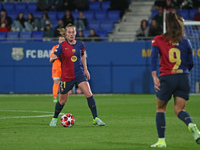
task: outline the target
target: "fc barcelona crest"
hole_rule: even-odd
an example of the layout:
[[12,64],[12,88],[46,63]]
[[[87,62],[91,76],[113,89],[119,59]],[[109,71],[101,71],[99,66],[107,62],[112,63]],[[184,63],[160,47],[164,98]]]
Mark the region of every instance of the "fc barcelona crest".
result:
[[19,48],[14,47],[13,49],[12,47],[12,53],[11,54],[13,59],[17,61],[22,60],[24,56],[23,49],[24,48],[17,47]]
[[72,52],[75,53],[77,51],[74,49],[72,49]]

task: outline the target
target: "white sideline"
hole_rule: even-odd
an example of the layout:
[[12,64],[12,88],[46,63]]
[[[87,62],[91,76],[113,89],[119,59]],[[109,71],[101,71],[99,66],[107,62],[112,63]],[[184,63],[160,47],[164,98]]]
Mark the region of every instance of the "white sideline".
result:
[[[0,110],[0,111],[9,112],[24,112],[39,113],[47,113],[50,115],[44,115],[30,116],[7,116],[9,117],[0,116],[0,119],[8,119],[23,118],[35,118],[50,117],[51,116],[52,118],[53,112],[39,111],[34,111],[20,110]],[[63,115],[66,113],[61,113],[58,115]]]

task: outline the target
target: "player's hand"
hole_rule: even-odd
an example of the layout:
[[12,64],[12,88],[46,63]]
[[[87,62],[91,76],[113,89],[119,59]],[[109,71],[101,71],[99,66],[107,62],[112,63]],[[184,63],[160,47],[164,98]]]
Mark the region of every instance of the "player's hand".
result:
[[153,78],[154,83],[154,87],[157,93],[160,89],[160,81],[158,77],[157,76]]
[[59,58],[57,57],[54,53],[50,59],[51,64],[52,63],[57,59]]
[[90,72],[89,74],[88,70],[84,70],[84,72],[88,80],[90,80]]

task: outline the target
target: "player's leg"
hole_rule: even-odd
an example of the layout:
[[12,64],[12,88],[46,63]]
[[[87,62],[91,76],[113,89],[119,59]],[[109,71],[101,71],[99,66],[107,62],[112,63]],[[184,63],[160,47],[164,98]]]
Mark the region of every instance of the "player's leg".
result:
[[52,69],[52,77],[54,82],[53,85],[53,102],[57,102],[57,96],[59,89],[60,80],[61,74],[61,69],[60,68],[56,69],[54,69],[56,68]]
[[53,78],[53,83],[54,81],[53,86],[53,102],[57,102],[57,96],[59,88],[59,86],[60,78]]
[[57,121],[58,117],[58,116],[62,110],[68,98],[68,94],[69,96],[68,92],[67,94],[60,94],[59,97],[59,102],[58,100],[55,106],[54,116],[53,117],[50,123],[50,126],[56,126]]
[[60,90],[59,101],[56,103],[55,108],[54,115],[50,123],[50,126],[56,126],[57,121],[58,117],[58,116],[62,110],[68,98],[69,93],[68,93],[73,87],[75,81],[73,80],[74,81],[65,82],[61,82],[60,85]]
[[98,124],[100,126],[104,126],[105,124],[102,120],[98,118],[97,112],[96,103],[95,99],[91,91],[90,85],[89,84],[85,78],[86,77],[82,77],[78,80],[77,81],[78,86],[81,90],[81,92],[82,90],[87,99],[88,105],[92,113],[93,117],[94,121],[93,119],[93,123],[94,125]]
[[174,100],[174,107],[175,113],[178,117],[181,120],[186,124],[189,130],[192,134],[197,144],[200,144],[200,134],[198,129],[196,125],[197,124],[194,124],[191,117],[189,113],[185,111],[185,107],[187,102],[186,100],[180,97],[175,97]]
[[153,147],[166,147],[165,138],[165,132],[166,124],[165,113],[168,101],[163,101],[158,98],[156,98],[157,104],[156,122],[157,131],[158,135],[158,142],[150,146]]

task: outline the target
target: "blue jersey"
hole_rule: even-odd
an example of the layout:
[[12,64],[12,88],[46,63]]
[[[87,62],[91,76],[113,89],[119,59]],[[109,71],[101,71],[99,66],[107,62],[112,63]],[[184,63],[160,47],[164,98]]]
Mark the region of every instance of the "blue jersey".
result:
[[159,54],[160,56],[160,76],[172,74],[183,73],[189,73],[193,66],[193,62],[192,47],[190,42],[188,38],[185,38],[178,43],[172,43],[164,38],[163,35],[158,35],[160,36],[156,36],[152,41],[152,46],[151,61],[151,65],[152,71],[155,71],[156,69],[157,61]]
[[82,64],[81,57],[84,53],[85,49],[85,46],[83,42],[79,41],[76,40],[76,44],[70,45],[67,40],[66,40],[58,46],[54,53],[56,56],[60,57],[62,69],[61,81],[65,82],[73,80],[79,77],[84,75],[84,69]]

